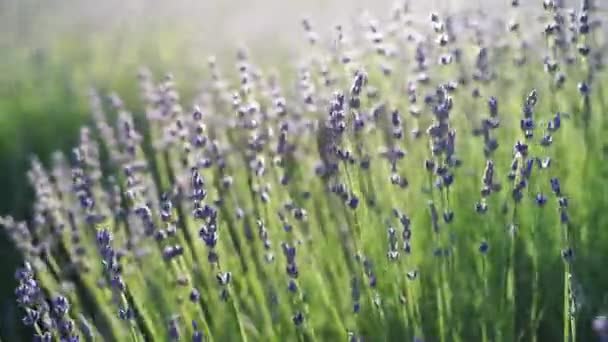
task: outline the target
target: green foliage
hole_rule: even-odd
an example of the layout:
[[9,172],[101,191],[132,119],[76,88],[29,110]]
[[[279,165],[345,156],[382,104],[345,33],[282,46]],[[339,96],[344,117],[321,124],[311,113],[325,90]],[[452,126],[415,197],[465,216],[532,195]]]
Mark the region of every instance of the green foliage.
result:
[[[427,341],[592,341],[592,321],[608,305],[608,277],[605,273],[608,218],[603,214],[608,205],[606,118],[606,73],[581,56],[571,65],[559,64],[568,77],[562,87],[555,84],[555,73],[544,71],[539,56],[548,53],[561,63],[565,56],[555,52],[553,39],[546,39],[547,48],[520,49],[518,34],[489,46],[488,74],[479,66],[480,46],[466,37],[454,45],[462,49],[462,60],[442,67],[434,62],[449,49],[422,42],[429,69],[414,69],[414,59],[396,60],[377,52],[378,43],[356,35],[353,48],[360,52],[351,63],[341,63],[344,50],[329,50],[311,43],[296,74],[286,62],[255,75],[257,68],[248,57],[238,57],[245,70],[222,73],[219,66],[200,67],[199,56],[182,56],[178,37],[166,32],[162,47],[150,41],[133,47],[124,40],[105,37],[86,43],[68,38],[49,49],[19,49],[5,53],[8,61],[0,101],[0,176],[2,188],[11,190],[0,207],[18,217],[31,217],[27,239],[18,223],[7,217],[1,220],[49,300],[60,294],[70,299],[69,313],[55,320],[74,320],[78,334],[91,340],[168,340],[175,325],[185,341],[198,332],[215,341],[367,340],[392,341],[421,338]],[[177,62],[176,78],[159,81],[144,75],[137,86],[135,76],[139,61],[145,61],[156,72]],[[534,136],[527,139],[521,127],[527,105],[535,122]],[[318,177],[313,171],[320,161],[337,164],[336,173]],[[34,153],[43,159],[31,162],[34,193],[29,193],[25,171]],[[490,194],[480,194],[490,164],[494,171]],[[203,179],[204,199],[192,200],[197,175]],[[283,139],[296,150],[277,151],[284,122],[289,125]],[[146,219],[167,236],[157,239],[146,234]],[[78,145],[81,157],[75,159],[51,152],[68,149]],[[339,100],[334,91],[345,94],[342,117],[330,111]],[[484,135],[499,142],[496,152],[484,153]],[[414,56],[418,44],[398,45],[403,56]],[[478,132],[489,118],[500,119],[500,127]],[[489,115],[488,97],[498,98],[497,116]],[[274,90],[286,99],[286,116],[281,115]],[[146,165],[133,176],[123,170],[136,162]],[[99,105],[91,105],[90,86],[100,90]],[[578,82],[591,82],[591,94],[580,94]],[[202,241],[216,229],[220,234],[216,245]],[[416,102],[408,97],[408,80],[416,84]],[[120,319],[120,309],[135,310],[134,319]],[[183,247],[178,257],[166,258],[167,248]],[[528,143],[528,153],[513,151],[517,141]],[[562,120],[560,129],[548,129],[559,111]],[[485,81],[470,79],[475,72],[494,76]],[[217,213],[194,216],[197,205]],[[341,160],[327,146],[351,153]],[[284,243],[296,248],[295,262],[286,252]],[[448,92],[446,82],[467,77]],[[550,147],[539,143],[546,133],[553,137]],[[521,66],[512,61],[522,53],[529,59]],[[275,70],[279,80],[273,85],[266,71]],[[111,242],[100,242],[100,233],[111,232]],[[166,209],[161,193],[167,193],[173,207]],[[124,103],[104,97],[114,90]],[[200,106],[202,119],[198,120],[190,103]],[[40,241],[49,243],[48,253],[39,253]],[[561,192],[551,188],[552,178],[560,180]],[[380,103],[386,106],[384,114],[372,115]],[[206,143],[198,149],[192,139],[200,136]],[[452,105],[445,116],[435,106]],[[2,330],[2,336],[14,341],[14,332]],[[390,165],[391,153],[405,152]],[[337,133],[338,122],[345,122],[345,133]],[[34,326],[38,333],[45,329],[41,319]],[[526,176],[526,162],[533,162],[532,173]],[[200,298],[190,301],[193,289],[200,291]],[[334,79],[326,85],[324,67]],[[538,204],[538,194],[548,197],[543,206]],[[355,128],[360,117],[366,125],[360,131]],[[125,286],[108,286],[117,277]],[[425,95],[432,94],[431,105],[424,105]],[[255,138],[261,139],[259,150],[251,145]],[[205,159],[212,160],[210,168],[199,165]],[[422,73],[429,75],[430,82],[419,81]],[[81,196],[96,203],[83,206]],[[539,167],[550,156],[551,167]],[[108,255],[108,248],[125,256]],[[426,130],[436,124],[439,134]],[[98,214],[105,219],[89,223]],[[598,39],[592,47],[603,49]],[[304,99],[310,94],[315,105]],[[394,35],[385,39],[400,42]]]

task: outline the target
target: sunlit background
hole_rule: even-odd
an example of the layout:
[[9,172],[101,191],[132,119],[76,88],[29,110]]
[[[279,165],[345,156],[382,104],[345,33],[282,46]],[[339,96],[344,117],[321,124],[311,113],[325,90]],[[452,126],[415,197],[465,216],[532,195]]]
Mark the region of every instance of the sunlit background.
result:
[[[309,17],[321,33],[331,29],[335,24],[347,22],[366,10],[380,18],[388,16],[394,1],[386,0],[198,0],[101,0],[0,0],[0,214],[11,213],[18,218],[27,218],[30,192],[24,177],[29,158],[33,153],[47,158],[54,149],[66,149],[76,141],[78,128],[88,115],[87,92],[90,86],[121,93],[128,104],[137,104],[136,75],[138,67],[144,65],[158,73],[173,72],[180,89],[187,99],[197,88],[196,79],[204,73],[207,56],[216,55],[221,59],[232,58],[236,47],[246,45],[260,64],[272,65],[278,60],[294,58],[296,51],[305,45],[300,23],[301,17]],[[18,341],[20,325],[11,293],[14,287],[12,274],[17,257],[2,236],[0,250],[2,277],[0,281],[0,337],[7,341]],[[410,6],[413,12],[426,17],[431,9],[441,11],[450,8],[483,8],[497,15],[510,1],[482,0],[466,1],[412,0]]]
[[[122,93],[128,104],[135,100],[136,72],[141,65],[151,68],[157,73],[171,72],[175,75],[181,91],[190,94],[196,89],[196,80],[204,71],[207,58],[212,54],[221,59],[232,58],[237,47],[246,46],[260,64],[267,65],[294,58],[297,51],[306,45],[300,22],[303,17],[309,17],[320,34],[328,32],[337,24],[348,23],[365,11],[378,18],[389,17],[393,0],[348,1],[217,0],[211,1],[180,0],[170,1],[152,0],[110,1],[66,0],[39,1],[33,0],[1,0],[0,6],[0,152],[11,157],[0,160],[0,184],[5,190],[22,183],[24,166],[30,153],[46,155],[55,148],[70,146],[81,119],[87,115],[87,91],[90,86]],[[412,11],[426,18],[430,10],[445,10],[457,6],[455,1],[412,1],[409,5]],[[12,198],[0,204],[1,210],[25,214],[24,189],[12,192]],[[464,3],[468,8],[486,7],[493,11],[505,7],[502,0],[495,8],[480,0]]]

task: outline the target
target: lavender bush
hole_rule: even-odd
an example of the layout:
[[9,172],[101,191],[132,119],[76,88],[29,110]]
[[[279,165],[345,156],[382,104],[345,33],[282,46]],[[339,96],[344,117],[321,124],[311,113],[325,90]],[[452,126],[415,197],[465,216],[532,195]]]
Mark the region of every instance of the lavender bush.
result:
[[422,18],[402,4],[380,21],[367,13],[351,25],[336,25],[329,36],[320,35],[309,18],[301,21],[308,49],[296,63],[263,68],[242,48],[237,51],[236,65],[211,57],[200,94],[185,107],[171,75],[158,80],[144,68],[138,74],[143,108],[133,115],[117,94],[104,95],[92,89],[90,125],[81,129],[80,142],[67,156],[57,151],[49,167],[34,158],[28,175],[36,194],[32,222],[19,222],[7,216],[0,221],[27,262],[16,274],[19,285],[15,292],[25,323],[35,331],[34,341],[293,341],[471,341],[606,340],[607,281],[605,272],[607,185],[604,68],[606,45],[602,10],[585,1],[573,10],[551,0],[524,7],[514,0],[508,13],[441,11]]

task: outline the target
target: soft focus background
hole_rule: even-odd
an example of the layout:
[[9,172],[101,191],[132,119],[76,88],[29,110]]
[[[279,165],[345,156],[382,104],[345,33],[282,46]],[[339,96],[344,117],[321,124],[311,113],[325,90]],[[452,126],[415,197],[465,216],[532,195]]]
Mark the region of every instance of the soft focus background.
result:
[[[210,1],[114,0],[99,1],[79,0],[0,0],[0,190],[0,214],[11,214],[20,219],[27,219],[32,195],[26,177],[30,157],[35,154],[45,162],[54,149],[67,149],[75,143],[79,126],[84,123],[88,114],[87,91],[91,85],[105,92],[118,91],[131,109],[136,109],[138,93],[136,75],[139,66],[144,65],[158,73],[173,72],[186,99],[197,88],[196,78],[204,71],[208,55],[232,56],[235,48],[243,44],[266,63],[284,59],[285,54],[293,54],[302,38],[300,19],[308,15],[321,28],[329,28],[366,8],[375,13],[386,13],[391,4],[388,0],[352,1],[214,0]],[[2,231],[0,238],[0,339],[10,341],[25,340],[13,293],[16,285],[13,279],[14,271],[20,260]]]
[[[243,44],[251,50],[255,59],[266,65],[293,58],[303,38],[299,21],[304,15],[309,17],[321,33],[338,23],[344,23],[365,9],[380,17],[385,16],[393,2],[389,0],[248,0],[171,0],[107,0],[103,1],[73,0],[0,0],[0,190],[0,214],[11,214],[20,219],[27,218],[31,194],[25,176],[30,156],[37,154],[45,161],[55,149],[66,149],[75,142],[78,127],[84,122],[88,114],[87,91],[91,85],[106,91],[118,91],[130,109],[138,109],[136,75],[138,66],[145,65],[157,73],[172,72],[185,99],[197,89],[196,79],[204,72],[207,57],[212,54],[232,58],[234,49]],[[18,341],[20,328],[12,295],[15,286],[12,274],[19,259],[4,236],[0,236],[0,312],[0,336],[2,340]],[[445,9],[457,2],[446,0],[420,1],[412,0],[411,9],[425,15],[432,9]],[[509,1],[462,1],[473,8],[482,4],[497,14]]]

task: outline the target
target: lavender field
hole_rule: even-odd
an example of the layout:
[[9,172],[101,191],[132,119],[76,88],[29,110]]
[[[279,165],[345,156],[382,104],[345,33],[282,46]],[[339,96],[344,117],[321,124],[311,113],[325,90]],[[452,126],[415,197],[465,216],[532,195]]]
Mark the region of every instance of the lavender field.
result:
[[8,192],[0,201],[0,228],[6,239],[3,285],[1,339],[8,341],[463,341],[608,341],[608,145],[607,88],[608,12],[599,1],[519,0],[461,2],[435,1],[235,1],[216,2],[110,1],[99,4],[68,0],[44,3],[1,1],[2,20],[0,102],[0,186]]

